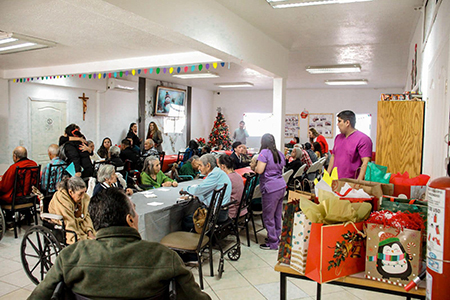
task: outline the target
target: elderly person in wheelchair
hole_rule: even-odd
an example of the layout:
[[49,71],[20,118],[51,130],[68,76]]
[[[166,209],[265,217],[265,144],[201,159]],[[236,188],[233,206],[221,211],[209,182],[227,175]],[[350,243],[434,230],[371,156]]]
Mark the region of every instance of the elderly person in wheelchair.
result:
[[[117,187],[125,190],[126,194],[130,196],[133,194],[133,190],[129,188],[124,188],[123,183],[126,187],[126,182],[121,177],[121,180],[118,180],[118,176],[115,172],[115,166],[111,164],[106,164],[99,167],[97,178],[98,183],[95,185],[92,196],[94,196],[102,190],[112,187]],[[120,172],[119,176],[121,176]]]
[[49,204],[49,213],[62,216],[65,224],[66,234],[66,240],[67,244],[72,244],[78,240],[95,239],[95,233],[90,215],[88,211],[88,207],[90,199],[86,192],[86,186],[82,178],[74,176],[76,177],[65,177],[58,185],[58,189]]
[[201,291],[190,271],[184,267],[183,263],[176,253],[161,244],[142,240],[138,230],[138,216],[130,199],[120,190],[116,188],[109,188],[100,192],[90,200],[89,210],[94,221],[94,226],[98,233],[95,241],[80,241],[63,249],[58,255],[55,263],[44,279],[35,289],[28,299],[50,299],[58,283],[62,282],[81,299],[140,299],[169,299],[169,283],[174,283],[177,299],[197,299],[202,300],[211,299],[207,294]]

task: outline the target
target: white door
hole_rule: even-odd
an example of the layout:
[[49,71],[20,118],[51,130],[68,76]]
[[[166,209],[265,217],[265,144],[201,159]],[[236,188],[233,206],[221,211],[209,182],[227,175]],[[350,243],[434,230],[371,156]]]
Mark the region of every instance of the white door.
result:
[[48,163],[49,161],[47,150],[50,144],[58,144],[60,135],[63,135],[65,127],[67,126],[66,121],[66,102],[39,101],[31,100],[31,152],[29,156],[39,164],[44,165]]

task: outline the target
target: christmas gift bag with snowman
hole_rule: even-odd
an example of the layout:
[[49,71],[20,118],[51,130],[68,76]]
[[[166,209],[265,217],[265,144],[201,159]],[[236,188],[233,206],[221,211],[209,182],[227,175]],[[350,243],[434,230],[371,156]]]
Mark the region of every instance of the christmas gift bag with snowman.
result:
[[423,220],[418,213],[392,212],[385,210],[373,212],[370,217],[366,222],[366,232],[367,236],[366,245],[366,260],[365,277],[371,279],[400,286],[406,286],[411,280],[419,275],[422,266],[421,261],[421,253],[422,249],[421,236],[421,231],[424,229]]

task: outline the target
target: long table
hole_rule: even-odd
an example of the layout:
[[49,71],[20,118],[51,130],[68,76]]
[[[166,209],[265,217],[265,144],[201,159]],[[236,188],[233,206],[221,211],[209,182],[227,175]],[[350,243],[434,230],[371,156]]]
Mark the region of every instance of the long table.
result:
[[[181,224],[183,217],[187,214],[192,214],[199,205],[198,201],[177,200],[180,196],[179,191],[191,185],[199,184],[202,180],[198,179],[179,183],[178,187],[171,187],[154,189],[150,190],[158,197],[154,198],[147,198],[142,192],[133,194],[130,199],[136,204],[136,211],[139,216],[139,232],[144,240],[159,242],[166,235],[172,232],[181,230]],[[163,203],[162,205],[154,206],[148,205],[155,202]]]
[[[402,296],[406,297],[408,300],[413,298],[416,299],[425,299],[426,294],[426,290],[423,288],[406,292],[403,287],[393,285],[364,278],[364,277],[356,275],[348,276],[336,279],[325,284],[329,284],[343,286],[388,294]],[[312,280],[291,268],[289,266],[278,263],[274,269],[280,273],[280,299],[283,300],[287,299],[286,278],[289,277],[297,278],[307,280]],[[317,289],[316,300],[321,300],[321,284],[317,283]]]

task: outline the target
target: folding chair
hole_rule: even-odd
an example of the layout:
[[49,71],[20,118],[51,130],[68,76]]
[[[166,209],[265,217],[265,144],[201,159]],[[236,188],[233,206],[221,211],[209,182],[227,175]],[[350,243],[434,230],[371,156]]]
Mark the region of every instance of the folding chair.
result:
[[[16,239],[18,237],[17,230],[17,226],[20,221],[20,216],[21,212],[26,211],[30,212],[34,216],[36,226],[38,223],[38,219],[36,206],[37,198],[36,194],[32,194],[32,185],[39,189],[40,179],[40,171],[41,165],[33,167],[26,167],[22,168],[18,167],[16,169],[13,189],[12,198],[12,202],[8,204],[2,204],[1,207],[3,210],[7,210],[11,212],[13,216],[14,235]],[[16,220],[16,212],[17,214],[18,220]]]
[[[186,253],[196,253],[198,260],[200,285],[201,289],[204,289],[202,266],[202,256],[205,249],[209,248],[210,271],[210,275],[214,276],[213,268],[212,239],[219,215],[227,184],[224,184],[223,188],[217,189],[213,192],[204,225],[201,234],[190,232],[179,231],[170,233],[163,238],[160,243],[176,251]],[[219,265],[219,276],[223,271],[223,257],[222,255]]]
[[297,171],[294,175],[292,179],[293,179],[293,184],[292,184],[289,186],[287,186],[291,189],[299,189],[303,190],[302,179],[303,174],[306,167],[306,164],[303,164]]

